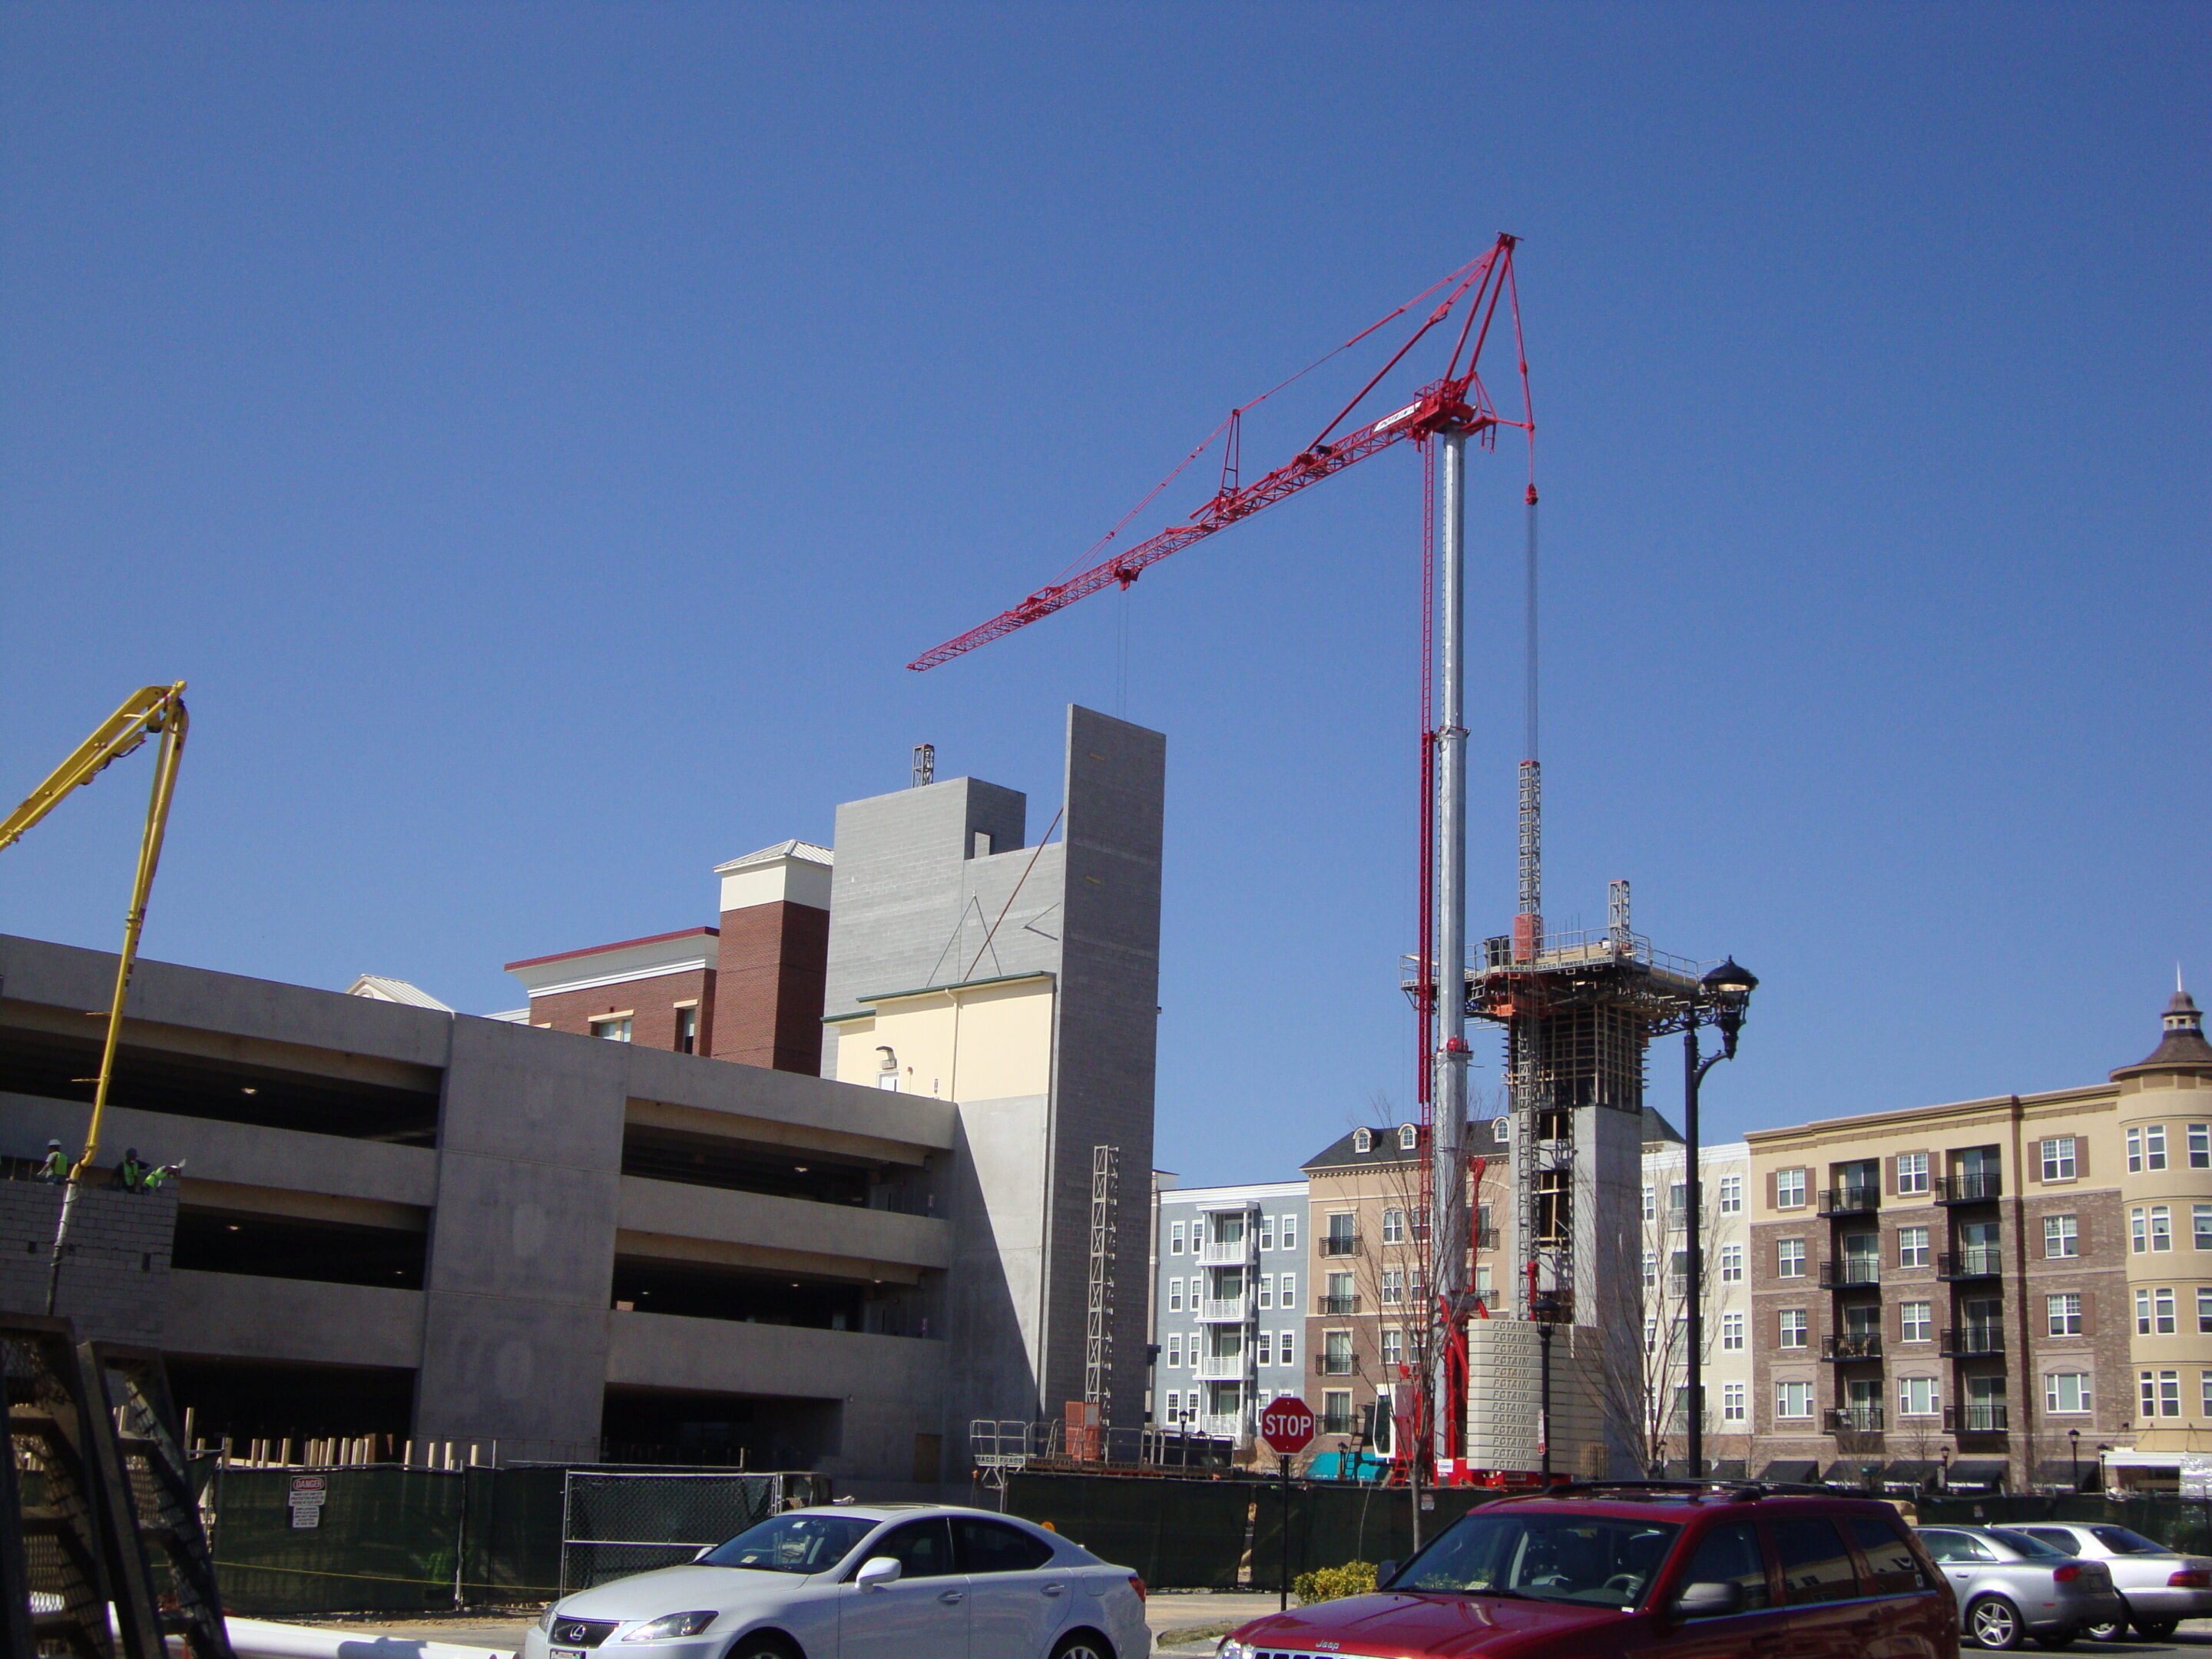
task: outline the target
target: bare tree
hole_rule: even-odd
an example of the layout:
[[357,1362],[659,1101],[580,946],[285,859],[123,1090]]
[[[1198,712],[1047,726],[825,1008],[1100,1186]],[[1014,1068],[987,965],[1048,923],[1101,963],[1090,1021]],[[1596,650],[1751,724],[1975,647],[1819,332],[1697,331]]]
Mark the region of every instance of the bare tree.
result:
[[[1669,1191],[1655,1191],[1648,1216],[1639,1221],[1636,1234],[1640,1270],[1619,1282],[1595,1286],[1601,1325],[1634,1338],[1599,1344],[1595,1363],[1586,1369],[1609,1440],[1632,1449],[1644,1470],[1658,1469],[1686,1437],[1689,1340],[1686,1307],[1688,1286],[1686,1239]],[[1698,1288],[1705,1308],[1712,1308],[1716,1251],[1702,1252]],[[1708,1317],[1704,1325],[1701,1360],[1708,1368],[1712,1361],[1717,1321]],[[1707,1198],[1702,1219],[1706,1237],[1711,1237],[1717,1213],[1715,1198]],[[1715,1427],[1710,1407],[1704,1425],[1710,1435]]]

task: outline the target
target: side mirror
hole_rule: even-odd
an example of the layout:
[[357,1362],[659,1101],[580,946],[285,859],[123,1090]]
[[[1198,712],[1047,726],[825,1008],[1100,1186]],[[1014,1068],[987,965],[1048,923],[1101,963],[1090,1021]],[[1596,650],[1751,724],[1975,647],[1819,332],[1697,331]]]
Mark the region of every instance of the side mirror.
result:
[[1400,1563],[1395,1559],[1385,1559],[1379,1564],[1376,1570],[1376,1586],[1378,1589],[1387,1589],[1396,1574]]
[[1743,1611],[1744,1591],[1741,1583],[1731,1580],[1695,1583],[1686,1586],[1673,1602],[1671,1611],[1676,1618],[1686,1620],[1727,1616]]
[[859,1569],[855,1581],[859,1589],[865,1590],[884,1588],[899,1580],[902,1573],[902,1564],[895,1558],[884,1556],[870,1559]]

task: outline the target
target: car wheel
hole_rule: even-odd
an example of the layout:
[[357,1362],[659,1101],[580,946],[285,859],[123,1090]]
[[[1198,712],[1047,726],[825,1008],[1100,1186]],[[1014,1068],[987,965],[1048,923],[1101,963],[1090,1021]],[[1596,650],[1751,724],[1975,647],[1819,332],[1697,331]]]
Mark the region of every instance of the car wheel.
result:
[[2078,1632],[2069,1631],[2062,1632],[2039,1636],[2035,1638],[2039,1647],[2050,1650],[2062,1650],[2070,1647],[2077,1638]]
[[2128,1621],[2124,1618],[2091,1625],[2084,1627],[2082,1633],[2094,1641],[2117,1642],[2125,1638],[2128,1629]]
[[2135,1621],[2135,1629],[2148,1640],[2163,1641],[2169,1639],[2176,1632],[2179,1620],[2161,1618],[2148,1620],[2138,1620]]
[[1098,1632],[1086,1629],[1074,1632],[1061,1638],[1052,1650],[1051,1659],[1117,1659],[1112,1644]]
[[794,1643],[773,1632],[755,1632],[738,1638],[726,1652],[725,1659],[804,1659],[804,1656]]
[[1975,1645],[1989,1650],[2008,1650],[2019,1647],[2025,1632],[2023,1621],[2018,1609],[2002,1596],[1985,1595],[1969,1604],[1964,1621],[1967,1635]]

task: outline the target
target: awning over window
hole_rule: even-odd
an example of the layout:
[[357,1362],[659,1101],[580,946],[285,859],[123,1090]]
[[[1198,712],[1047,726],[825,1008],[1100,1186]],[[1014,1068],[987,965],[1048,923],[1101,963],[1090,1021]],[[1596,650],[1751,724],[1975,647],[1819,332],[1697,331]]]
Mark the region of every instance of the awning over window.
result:
[[1871,1480],[1879,1480],[1882,1467],[1879,1462],[1839,1460],[1830,1466],[1823,1478],[1828,1484],[1863,1487]]
[[1778,1460],[1768,1462],[1758,1478],[1764,1481],[1781,1483],[1814,1483],[1819,1480],[1819,1466],[1816,1460]]
[[1942,1465],[1936,1461],[1899,1460],[1891,1462],[1884,1471],[1883,1479],[1887,1483],[1917,1486],[1932,1484],[1941,1472]]
[[1946,1482],[1949,1489],[1996,1492],[2002,1489],[2008,1477],[2008,1467],[2005,1462],[1995,1460],[1964,1460],[1950,1464]]

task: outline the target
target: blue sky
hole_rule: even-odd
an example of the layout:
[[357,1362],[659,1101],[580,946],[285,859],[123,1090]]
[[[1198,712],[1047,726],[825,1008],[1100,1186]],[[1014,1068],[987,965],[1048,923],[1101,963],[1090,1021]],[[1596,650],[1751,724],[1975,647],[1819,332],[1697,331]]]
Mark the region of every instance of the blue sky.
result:
[[[520,1000],[503,960],[708,921],[714,862],[789,835],[826,839],[835,802],[901,786],[914,742],[1052,811],[1062,704],[1115,708],[1117,599],[1102,598],[926,677],[902,663],[1053,577],[1222,416],[1510,229],[1521,251],[1545,506],[1548,911],[1600,922],[1608,878],[1633,878],[1639,927],[1680,955],[1735,953],[1764,978],[1741,1060],[1707,1088],[1716,1129],[2082,1081],[2148,1049],[2177,957],[2212,983],[2206,854],[2207,11],[2192,6],[1311,6],[13,5],[0,12],[0,790],[19,796],[133,685],[187,678],[197,722],[146,945],[155,957],[329,987],[386,972],[480,1012]],[[1274,1176],[1408,1085],[1411,1025],[1394,981],[1412,922],[1418,464],[1409,451],[1377,459],[1157,568],[1129,598],[1129,714],[1170,736],[1158,1152],[1187,1181]],[[1511,910],[1521,458],[1505,448],[1474,466],[1476,933]],[[106,948],[120,922],[144,761],[106,776],[0,862],[0,928]],[[1253,417],[1248,473],[1309,437],[1329,380]],[[1163,498],[1154,526],[1208,493],[1195,471]]]

